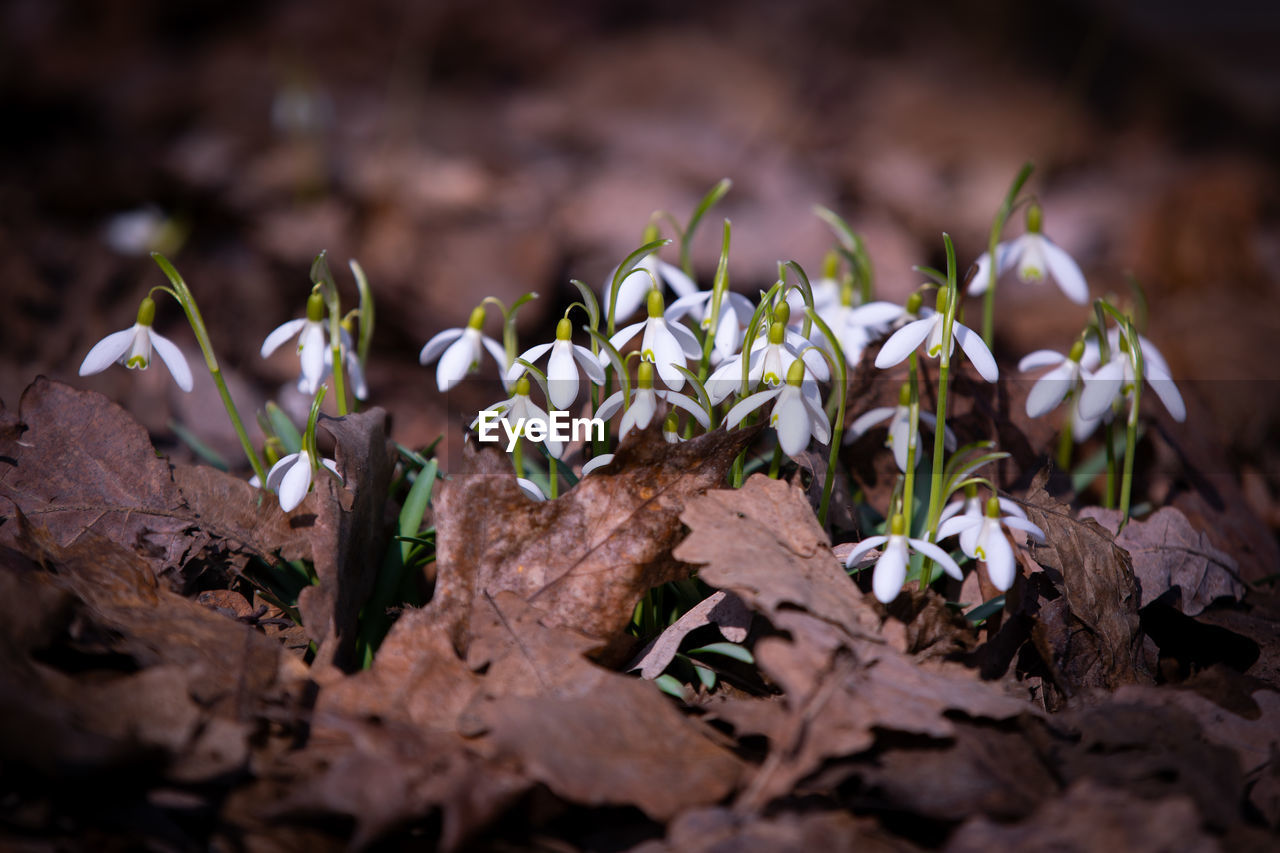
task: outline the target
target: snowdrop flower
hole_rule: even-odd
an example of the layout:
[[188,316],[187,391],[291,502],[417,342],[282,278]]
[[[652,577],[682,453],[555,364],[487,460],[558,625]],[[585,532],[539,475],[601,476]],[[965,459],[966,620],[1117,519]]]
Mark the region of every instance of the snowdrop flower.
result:
[[85,376],[101,372],[115,362],[132,369],[145,369],[150,365],[152,348],[158,353],[179,387],[188,392],[192,390],[193,378],[189,367],[179,348],[168,339],[155,332],[152,327],[155,313],[155,302],[149,297],[145,297],[140,304],[135,324],[131,328],[110,334],[92,347],[79,368],[79,376]]
[[[642,330],[641,359],[653,364],[662,380],[670,389],[678,391],[684,386],[685,378],[674,365],[684,367],[689,359],[701,358],[701,348],[693,334],[681,324],[668,322],[664,316],[664,300],[659,290],[650,289],[647,299],[648,319],[628,326],[619,331],[610,339],[610,343],[619,350]],[[599,365],[607,363],[609,357],[603,352],[599,358]]]
[[[678,267],[660,260],[652,253],[640,260],[619,285],[614,320],[629,317],[644,305],[648,291],[664,283],[680,297],[694,296],[700,291],[697,284]],[[607,314],[609,310],[613,279],[617,272],[616,267],[606,280],[603,290],[602,310]]]
[[[1040,206],[1034,204],[1029,207],[1027,215],[1027,232],[1014,240],[998,245],[996,251],[996,275],[1000,276],[1009,269],[1016,266],[1019,279],[1024,283],[1042,281],[1050,276],[1067,297],[1078,304],[1088,304],[1089,292],[1084,276],[1076,262],[1062,249],[1041,233],[1042,213]],[[991,255],[985,251],[977,260],[977,269],[969,290],[972,295],[982,294],[987,288],[990,278]]]
[[1075,392],[1070,404],[1073,440],[1079,443],[1088,438],[1100,423],[1101,417],[1086,418],[1080,412],[1080,401],[1085,381],[1093,377],[1088,365],[1097,366],[1098,352],[1095,344],[1077,341],[1067,356],[1048,350],[1038,350],[1027,355],[1019,363],[1018,368],[1021,373],[1052,365],[1053,369],[1041,376],[1030,389],[1026,404],[1026,411],[1029,417],[1040,417],[1059,405],[1068,394]]
[[[830,377],[825,359],[817,349],[810,346],[799,334],[786,329],[784,320],[776,320],[770,324],[767,336],[756,338],[752,345],[748,366],[748,387],[754,388],[760,385],[779,386],[796,361],[802,361],[813,375],[807,384],[814,385],[814,379],[825,381]],[[740,389],[742,377],[742,353],[721,364],[708,378],[706,385],[711,402],[718,404]]]
[[[958,533],[962,551],[971,558],[981,560],[986,563],[988,574],[994,586],[1002,592],[1011,587],[1016,576],[1016,563],[1012,547],[1000,527],[1023,531],[1042,543],[1046,540],[1043,531],[1035,524],[1027,520],[1022,509],[1010,501],[992,496],[987,502],[985,514],[976,515],[969,509],[965,512],[948,518],[939,525],[938,538],[942,539]],[[1002,508],[1009,514],[1003,516],[999,515]]]
[[863,554],[872,549],[884,545],[883,553],[875,565],[872,582],[873,592],[878,601],[888,604],[897,597],[906,579],[909,549],[915,550],[938,563],[949,576],[962,581],[963,575],[958,565],[942,548],[923,540],[910,538],[905,534],[905,524],[902,514],[894,515],[890,525],[890,535],[872,536],[862,541],[851,551],[846,560],[846,568],[852,568]]
[[[1111,342],[1111,360],[1097,369],[1092,375],[1084,378],[1084,388],[1079,401],[1080,414],[1086,418],[1101,418],[1110,408],[1114,400],[1128,394],[1133,388],[1135,375],[1130,342],[1119,337],[1119,329],[1113,328],[1109,335]],[[1144,363],[1144,377],[1175,421],[1183,422],[1186,417],[1185,404],[1171,377],[1167,363],[1152,343],[1142,336],[1138,336]]]
[[[619,438],[625,437],[632,429],[641,430],[647,428],[657,411],[657,405],[660,400],[689,412],[705,430],[710,428],[709,416],[696,401],[678,392],[666,390],[654,390],[653,385],[654,365],[643,361],[638,368],[637,385],[632,391],[632,401],[623,416],[619,426]],[[603,401],[596,413],[597,417],[608,421],[621,407],[624,399],[624,390],[619,390]]]
[[[286,512],[290,512],[299,505],[311,489],[312,483],[313,464],[309,453],[305,449],[298,452],[284,456],[272,466],[267,476],[266,487],[278,494],[281,509]],[[329,470],[340,481],[335,461],[321,458],[318,464]]]
[[274,329],[265,340],[260,350],[261,357],[266,358],[287,341],[297,336],[298,341],[297,350],[300,360],[299,390],[309,395],[314,394],[325,378],[327,346],[323,320],[325,309],[324,297],[318,292],[314,292],[308,297],[305,317],[288,321]]
[[[941,353],[944,329],[944,318],[946,306],[946,291],[941,289],[938,293],[938,309],[929,313],[926,308],[922,318],[908,323],[893,334],[884,344],[875,361],[875,366],[882,369],[891,367],[901,362],[922,343],[926,343],[926,355],[937,358]],[[998,378],[998,368],[992,355],[979,335],[956,320],[952,328],[952,350],[957,341],[981,376],[988,382],[996,382]]]
[[[902,306],[886,302],[875,302],[860,306],[853,306],[851,292],[817,312],[836,336],[848,365],[855,368],[859,363],[865,348],[894,322],[903,316],[904,310]],[[810,338],[814,343],[830,351],[830,341],[816,328]]]
[[[514,393],[512,397],[489,406],[482,412],[492,412],[498,415],[514,429],[516,424],[537,422],[549,423],[550,419],[547,412],[533,402],[530,396],[530,382],[527,374],[521,376],[515,383]],[[557,459],[561,457],[566,447],[565,443],[552,438],[550,432],[543,442],[549,453]],[[479,422],[479,414],[470,425],[473,430]]]
[[[749,300],[743,295],[727,290],[723,296],[719,318],[715,322],[714,355],[721,359],[732,356],[741,343],[741,329],[749,322],[754,310]],[[700,291],[677,299],[665,311],[665,320],[672,325],[687,315],[693,314],[704,333],[709,331],[714,323],[711,314],[714,291]]]
[[[871,409],[853,421],[846,435],[846,444],[854,441],[874,426],[884,421],[890,421],[885,446],[891,448],[899,470],[905,473],[907,468],[910,428],[909,385],[903,385],[900,391],[898,406],[894,407],[879,407]],[[944,444],[947,450],[954,450],[956,446],[955,434],[948,428],[944,428]],[[920,421],[931,429],[936,429],[936,415],[921,411],[919,415]],[[918,466],[923,455],[917,454],[914,460]]]
[[783,451],[793,457],[804,451],[808,445],[811,437],[824,444],[830,440],[831,428],[814,384],[805,382],[806,363],[796,358],[789,367],[785,383],[780,387],[755,393],[745,398],[732,407],[724,419],[726,428],[734,428],[751,412],[772,400],[776,400],[768,423],[774,428]]
[[[575,365],[575,360],[591,382],[601,386],[605,380],[604,372],[596,357],[588,348],[571,343],[572,323],[567,317],[560,320],[557,327],[556,339],[553,343],[535,345],[518,358],[531,364],[549,351],[547,373],[549,401],[555,409],[566,410],[570,408],[578,395],[579,387],[578,369]],[[506,381],[514,381],[526,368],[517,361],[507,370]]]
[[[437,383],[439,391],[447,392],[459,383],[468,373],[477,371],[482,357],[482,351],[487,351],[503,370],[507,368],[506,353],[501,343],[481,333],[485,318],[484,306],[477,306],[472,312],[466,327],[448,329],[441,332],[428,341],[420,352],[419,361],[424,365],[438,358]],[[508,385],[506,377],[503,385]]]

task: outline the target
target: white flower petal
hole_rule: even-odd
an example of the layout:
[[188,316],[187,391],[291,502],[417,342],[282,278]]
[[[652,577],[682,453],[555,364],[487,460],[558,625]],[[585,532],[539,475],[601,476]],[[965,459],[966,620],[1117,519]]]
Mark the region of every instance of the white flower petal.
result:
[[[637,333],[646,328],[646,321],[641,321],[625,327],[617,332],[609,339],[609,343],[616,349],[620,351]],[[602,350],[598,357],[601,367],[609,365],[609,358],[607,350]]]
[[875,367],[882,369],[894,366],[904,360],[928,338],[935,325],[939,321],[936,314],[910,323],[898,330],[885,341],[875,361]]
[[989,252],[983,252],[975,262],[977,267],[968,289],[968,294],[974,296],[984,293],[989,288],[991,269],[991,258]]
[[85,376],[101,372],[119,360],[132,346],[137,326],[110,334],[93,346],[83,361],[79,369],[79,376]]
[[552,406],[557,409],[566,410],[572,405],[578,394],[579,388],[579,378],[571,344],[567,341],[558,341],[552,347],[547,369],[548,391],[548,398]]
[[1186,406],[1172,379],[1153,362],[1149,367],[1146,378],[1149,385],[1154,391],[1174,419],[1180,423],[1186,420]]
[[168,339],[151,330],[150,335],[151,343],[160,357],[168,368],[176,383],[183,391],[190,392],[193,387],[193,377],[187,362],[180,349]]
[[989,578],[994,586],[1002,592],[1007,590],[1012,586],[1016,576],[1016,564],[1013,551],[1002,531],[997,528],[992,530],[984,545],[985,561]]
[[904,316],[904,309],[902,305],[885,301],[875,301],[853,308],[846,316],[846,322],[869,327],[877,327],[886,326],[893,323]]
[[672,365],[686,366],[685,355],[677,339],[661,320],[655,320],[654,324],[646,331],[644,346],[646,352],[651,352],[655,368],[664,383],[673,390],[680,390],[685,382],[684,375]]
[[520,489],[524,492],[526,496],[536,501],[546,501],[547,499],[538,486],[530,480],[523,478],[517,478],[517,483]]
[[1047,373],[1034,383],[1028,394],[1025,408],[1028,416],[1033,418],[1042,416],[1059,405],[1072,388],[1073,365],[1066,361]]
[[460,337],[447,347],[440,357],[437,367],[437,385],[440,392],[448,392],[464,378],[475,362],[475,354],[472,342],[465,335]]
[[326,375],[325,359],[327,351],[323,327],[318,323],[308,323],[302,333],[299,346],[301,376],[306,385],[306,393],[311,394],[316,391]]
[[1000,520],[1006,527],[1022,531],[1030,535],[1039,542],[1043,543],[1045,540],[1045,535],[1041,528],[1037,525],[1024,518],[1013,516],[1006,516]]
[[1037,350],[1023,357],[1019,362],[1017,368],[1019,372],[1026,372],[1044,367],[1060,364],[1068,359],[1062,354],[1052,350]]
[[873,572],[873,592],[877,600],[885,604],[892,602],[900,592],[906,578],[907,564],[907,550],[905,536],[892,536],[889,541],[882,556],[877,562]]
[[846,558],[845,563],[846,568],[851,568],[857,564],[858,560],[862,555],[888,541],[889,536],[878,535],[866,538],[857,544],[850,552]]
[[266,358],[287,341],[298,335],[307,322],[305,317],[288,321],[275,328],[265,339],[260,351],[261,357]]
[[519,361],[523,361],[533,364],[552,348],[552,343],[535,345],[518,356],[516,361],[511,364],[506,373],[506,379],[507,383],[514,382],[527,370]]
[[278,492],[280,483],[287,471],[297,462],[299,456],[298,452],[281,457],[271,468],[268,472],[266,480],[266,489]]
[[705,291],[682,296],[673,301],[664,311],[664,319],[668,322],[673,324],[697,308],[709,303],[713,296],[713,292]]
[[506,351],[502,344],[490,337],[481,335],[481,343],[498,365],[505,381],[505,374],[508,367],[506,360]]
[[1042,239],[1041,247],[1049,272],[1065,295],[1075,303],[1083,305],[1089,303],[1089,292],[1085,278],[1077,263],[1062,249],[1046,237]]
[[1118,352],[1111,361],[1101,367],[1089,378],[1085,380],[1083,390],[1080,396],[1078,406],[1081,417],[1087,419],[1098,419],[1108,410],[1112,403],[1121,392],[1124,380],[1124,366],[1122,361],[1125,357]]
[[802,398],[797,389],[788,385],[783,388],[771,415],[770,421],[775,430],[783,452],[790,456],[801,454],[808,445],[810,437],[810,426],[807,412],[804,407]]
[[307,453],[302,452],[297,455],[296,461],[284,473],[279,486],[278,493],[281,509],[289,513],[300,504],[307,494],[310,488],[312,476],[311,462]]
[[725,417],[724,424],[726,428],[733,428],[739,423],[751,412],[768,402],[781,393],[782,388],[774,388],[747,396],[732,407]]
[[806,395],[801,395],[802,403],[807,411],[812,437],[821,444],[828,444],[831,439],[831,426],[825,411],[820,404],[815,402]]
[[738,391],[741,385],[741,375],[742,371],[740,357],[730,358],[713,371],[704,385],[712,404],[718,404]]
[[[938,529],[937,538],[941,540],[963,532],[982,523],[982,518],[970,515],[956,515],[941,522]],[[958,502],[952,505],[957,508],[963,505]]]
[[614,454],[601,454],[584,463],[581,470],[582,476],[584,477],[601,468],[607,465],[613,461]]
[[624,391],[621,389],[613,393],[602,402],[596,412],[596,417],[606,421],[612,418],[622,406]]
[[697,401],[684,394],[669,391],[663,394],[664,399],[671,405],[681,408],[690,413],[705,430],[710,427],[710,421],[707,413]]
[[453,328],[441,331],[427,342],[420,352],[419,361],[424,365],[438,358],[450,344],[463,335],[464,328]]
[[[631,316],[644,305],[648,292],[654,283],[645,269],[644,259],[637,265],[620,284],[615,305],[615,321]],[[616,268],[605,284],[600,312],[607,321],[609,315],[612,281],[616,273]]]
[[855,439],[866,433],[873,426],[892,417],[897,409],[893,407],[876,407],[862,414],[851,423],[847,432],[851,439]]
[[656,265],[658,274],[672,290],[681,297],[694,295],[698,293],[698,286],[683,270],[676,266],[658,259]]
[[701,346],[696,337],[688,328],[680,324],[668,324],[664,322],[664,326],[671,332],[681,349],[686,359],[698,359],[701,355]]
[[953,336],[980,374],[986,381],[994,383],[999,379],[999,371],[994,358],[979,334],[958,322],[954,322],[953,327]]

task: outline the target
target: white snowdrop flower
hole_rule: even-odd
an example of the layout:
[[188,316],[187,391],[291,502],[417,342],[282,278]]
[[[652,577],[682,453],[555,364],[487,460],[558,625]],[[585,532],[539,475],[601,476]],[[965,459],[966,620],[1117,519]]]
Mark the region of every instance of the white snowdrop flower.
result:
[[[1136,374],[1130,342],[1120,338],[1119,329],[1113,328],[1109,334],[1112,359],[1084,379],[1084,389],[1080,396],[1079,407],[1082,416],[1089,419],[1100,418],[1110,409],[1113,401],[1132,392]],[[1181,423],[1186,417],[1186,406],[1170,375],[1167,363],[1152,343],[1142,336],[1138,337],[1144,364],[1144,378],[1173,418]]]
[[266,358],[287,341],[296,337],[298,341],[297,351],[300,359],[300,375],[298,383],[299,390],[308,395],[313,395],[325,379],[327,347],[324,325],[325,302],[322,295],[314,291],[308,298],[305,317],[288,321],[274,329],[265,339],[260,351],[261,357]]
[[[938,299],[938,310],[922,309],[922,318],[905,324],[887,339],[876,358],[875,367],[883,369],[891,367],[901,362],[923,342],[927,356],[936,358],[940,356],[943,343],[946,291],[940,289]],[[955,320],[952,327],[952,351],[957,341],[981,376],[988,382],[998,381],[999,371],[993,356],[978,334]]]
[[[898,405],[894,407],[876,407],[853,420],[846,434],[846,444],[854,441],[874,426],[885,421],[889,422],[888,434],[885,445],[892,450],[899,470],[906,473],[909,447],[910,425],[909,386],[904,385],[900,392]],[[954,450],[956,446],[955,434],[948,428],[944,428],[944,445],[947,450]],[[921,423],[936,430],[936,415],[921,411],[919,417]],[[918,453],[915,458],[917,466],[923,457]],[[918,446],[918,430],[916,438]]]
[[[506,353],[501,343],[481,333],[486,315],[484,306],[478,306],[473,310],[466,328],[453,328],[442,331],[429,340],[420,352],[419,361],[423,366],[438,358],[437,375],[437,387],[442,392],[448,391],[458,384],[467,374],[478,370],[483,351],[487,351],[496,362],[501,370],[507,370]],[[508,382],[504,376],[504,386]]]
[[[658,289],[650,289],[647,299],[648,318],[644,321],[630,325],[617,332],[609,341],[618,351],[643,330],[640,353],[642,360],[653,364],[664,384],[673,390],[681,390],[685,381],[684,376],[675,366],[685,367],[688,359],[701,358],[701,348],[692,332],[680,323],[669,323],[664,316],[664,301]],[[599,357],[599,364],[607,364],[608,356],[603,352]]]
[[805,384],[806,363],[796,358],[790,365],[784,385],[747,396],[732,407],[725,417],[725,428],[734,428],[751,412],[771,401],[775,401],[768,421],[776,433],[783,452],[793,457],[803,452],[812,438],[823,444],[830,442],[831,428],[815,386],[811,383]]
[[[1089,304],[1089,293],[1087,283],[1078,265],[1070,255],[1041,233],[1042,213],[1039,205],[1032,204],[1027,212],[1027,232],[1015,239],[998,245],[996,251],[996,275],[1000,276],[1010,268],[1016,267],[1019,279],[1024,283],[1039,282],[1051,277],[1065,295],[1077,304]],[[990,253],[984,252],[977,261],[977,269],[969,290],[970,294],[977,295],[986,291],[990,280]]]
[[905,533],[905,522],[901,514],[894,516],[890,524],[890,534],[870,537],[862,541],[851,551],[846,559],[846,568],[852,568],[866,552],[884,544],[882,555],[875,564],[872,581],[873,593],[880,602],[887,604],[894,600],[900,592],[906,577],[910,550],[915,550],[938,563],[949,576],[962,581],[963,575],[958,565],[943,549],[926,541],[908,537]]
[[[1011,587],[1016,576],[1016,562],[1013,549],[1000,527],[1023,531],[1042,543],[1046,540],[1043,531],[1035,524],[1027,520],[1021,508],[1006,499],[992,497],[987,500],[985,514],[974,515],[970,506],[964,513],[951,516],[940,524],[938,532],[939,540],[958,534],[962,551],[971,558],[981,560],[986,563],[988,574],[994,586],[1002,592]],[[1001,516],[1001,508],[1009,514]]]
[[173,343],[153,330],[155,303],[150,297],[145,297],[140,304],[135,324],[131,328],[110,334],[92,347],[79,368],[79,376],[85,376],[101,372],[114,363],[118,363],[132,369],[145,369],[151,364],[152,348],[158,353],[179,387],[184,391],[191,392],[193,385],[193,376],[181,350]]
[[[678,297],[694,296],[700,291],[697,284],[678,267],[658,259],[656,254],[651,253],[640,260],[635,267],[620,283],[614,315],[615,321],[631,316],[645,304],[647,293],[657,285],[667,284]],[[616,267],[606,280],[602,292],[601,310],[608,316],[613,280],[617,272]]]
[[[493,412],[520,434],[517,424],[542,423],[551,423],[548,413],[531,400],[530,393],[531,388],[528,374],[522,376],[516,381],[512,397],[487,407],[480,413]],[[548,430],[548,436],[542,441],[549,453],[557,459],[562,456],[566,447],[565,443],[552,437],[552,433]],[[470,429],[474,429],[479,422],[480,416],[470,424]]]
[[571,342],[572,324],[568,318],[562,318],[557,325],[556,339],[553,343],[536,345],[527,350],[507,371],[506,381],[515,381],[526,369],[519,361],[534,362],[549,352],[546,375],[548,399],[552,407],[559,410],[567,410],[572,406],[578,395],[580,384],[578,373],[579,366],[590,381],[598,385],[604,385],[605,373],[591,350]]
[[[767,336],[756,337],[749,357],[747,378],[749,389],[760,385],[775,386],[782,384],[793,363],[802,360],[813,377],[806,380],[813,385],[815,380],[826,381],[830,376],[825,359],[819,350],[812,347],[796,332],[786,329],[785,321],[775,320],[770,324]],[[718,404],[740,389],[742,378],[742,353],[722,363],[708,378],[706,386],[711,402]]]
[[[619,438],[625,437],[631,430],[642,430],[647,428],[656,413],[659,401],[663,401],[674,407],[683,409],[691,414],[705,430],[710,426],[709,416],[698,403],[687,396],[671,390],[654,390],[653,385],[654,364],[643,362],[638,367],[637,383],[631,394],[631,404],[624,413],[619,425]],[[622,389],[612,394],[602,402],[595,416],[608,421],[623,406],[624,393]]]
[[[273,465],[267,475],[266,487],[278,494],[281,509],[288,513],[299,505],[311,489],[312,484],[313,464],[309,453],[305,449],[283,457]],[[335,461],[321,458],[317,463],[330,471],[340,481]]]

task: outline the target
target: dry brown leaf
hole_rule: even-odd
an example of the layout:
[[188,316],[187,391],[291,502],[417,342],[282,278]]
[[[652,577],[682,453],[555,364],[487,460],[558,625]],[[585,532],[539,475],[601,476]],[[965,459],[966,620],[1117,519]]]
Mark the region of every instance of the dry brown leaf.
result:
[[1042,472],[1037,477],[1024,505],[1029,519],[1043,530],[1047,544],[1034,550],[1036,561],[1057,573],[1053,581],[1060,585],[1064,599],[1056,604],[1065,610],[1065,617],[1056,628],[1050,618],[1053,607],[1042,608],[1039,647],[1061,679],[1060,687],[1069,694],[1085,686],[1113,689],[1123,684],[1150,681],[1141,657],[1142,638],[1139,631],[1138,596],[1129,555],[1115,544],[1113,536],[1095,521],[1076,519],[1068,506],[1049,495],[1043,487],[1048,475]]
[[883,853],[911,851],[918,849],[880,829],[873,819],[855,816],[843,811],[788,812],[764,818],[752,815],[745,816],[728,809],[716,808],[686,812],[671,823],[664,842],[654,842],[637,847],[633,853],[770,853],[774,851],[821,851],[825,853]]
[[652,680],[662,674],[674,659],[683,640],[691,632],[701,627],[713,624],[717,626],[724,639],[730,642],[739,643],[746,639],[752,616],[738,597],[719,590],[694,606],[647,645],[627,667],[627,671],[639,669],[642,678]]
[[[1175,507],[1163,507],[1144,521],[1131,521],[1115,539],[1116,544],[1126,550],[1132,559],[1133,571],[1138,582],[1139,608],[1153,601],[1175,586],[1180,590],[1180,610],[1190,616],[1197,615],[1219,598],[1241,599],[1246,589],[1240,581],[1235,560],[1213,545],[1206,533],[1193,529],[1185,516]],[[1082,519],[1091,518],[1114,534],[1121,519],[1120,511],[1088,506],[1079,512]]]
[[572,491],[555,501],[533,502],[518,489],[507,458],[494,450],[477,451],[468,444],[463,471],[443,485],[436,503],[438,585],[428,609],[447,626],[457,648],[466,649],[472,610],[483,606],[484,595],[510,589],[537,605],[553,623],[607,642],[601,659],[618,661],[632,642],[623,632],[640,597],[650,588],[688,574],[687,567],[670,556],[682,534],[680,515],[688,499],[721,483],[735,455],[755,435],[755,430],[717,431],[674,446],[665,443],[657,425],[622,446],[610,466],[583,479]]

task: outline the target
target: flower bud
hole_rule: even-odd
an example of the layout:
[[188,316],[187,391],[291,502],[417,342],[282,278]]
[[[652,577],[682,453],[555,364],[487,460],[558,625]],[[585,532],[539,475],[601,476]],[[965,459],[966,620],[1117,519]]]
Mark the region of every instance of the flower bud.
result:
[[1037,203],[1032,203],[1028,208],[1026,218],[1026,228],[1029,233],[1040,233],[1042,229],[1042,207]]
[[155,309],[155,301],[149,296],[143,299],[140,304],[137,315],[137,324],[143,326],[150,326],[154,323]]
[[773,322],[780,323],[784,326],[789,323],[790,317],[790,304],[783,299],[775,307],[773,313]]
[[905,520],[902,514],[900,513],[894,515],[890,523],[890,535],[895,536],[900,536],[905,535]]
[[318,323],[323,321],[325,310],[325,304],[323,295],[316,289],[309,296],[307,301],[306,312],[307,320],[312,323]]
[[804,379],[806,366],[802,359],[797,358],[791,364],[788,369],[786,380],[788,384],[796,387],[800,387]]
[[485,309],[482,304],[472,310],[467,327],[478,331],[482,329],[485,321]]
[[921,294],[917,291],[912,293],[908,298],[904,307],[907,314],[914,316],[918,315],[921,309],[923,299]]
[[647,313],[650,318],[660,318],[664,315],[665,307],[664,300],[660,290],[655,287],[650,290],[647,297]]
[[785,339],[785,322],[775,320],[771,325],[768,332],[768,344],[776,346],[782,345]]
[[1081,361],[1085,350],[1085,344],[1083,340],[1077,340],[1072,346],[1068,355],[1069,360],[1078,363]]
[[515,395],[528,397],[530,393],[530,382],[527,373],[521,375],[516,384],[515,389]]
[[985,513],[988,518],[998,518],[1000,514],[1000,508],[998,498],[993,495],[986,501]]
[[558,322],[556,332],[556,339],[562,341],[568,341],[571,337],[573,328],[572,323],[566,316]]
[[637,383],[639,388],[648,389],[652,389],[653,385],[654,367],[653,363],[646,361],[641,361],[638,367],[637,374]]

